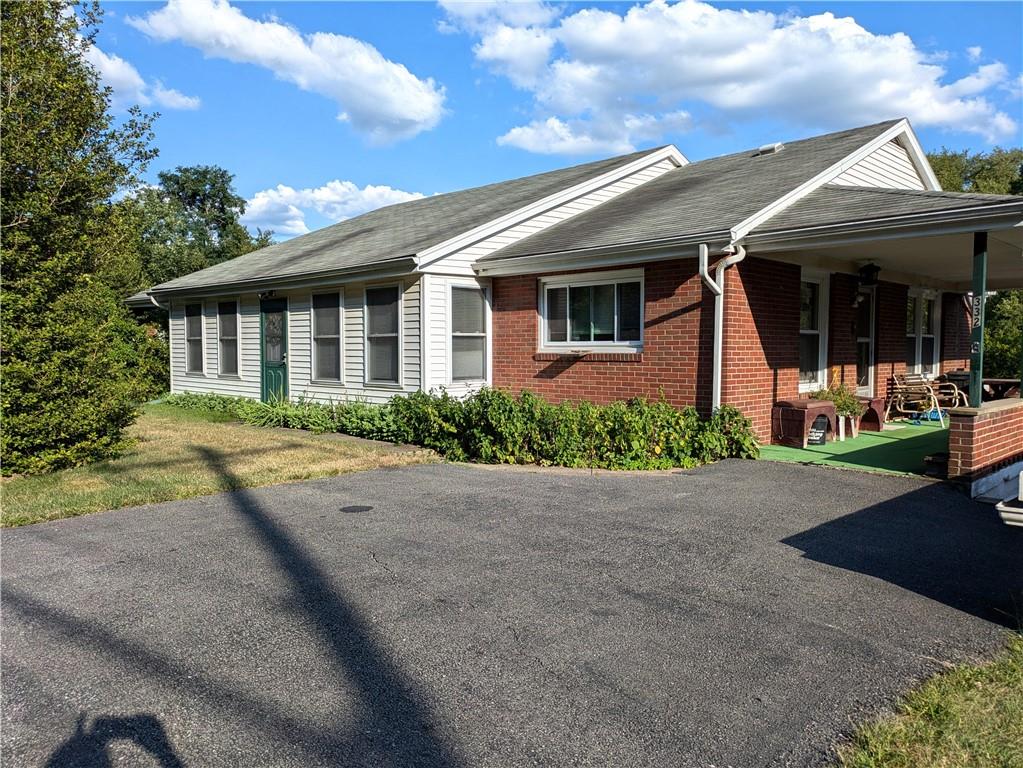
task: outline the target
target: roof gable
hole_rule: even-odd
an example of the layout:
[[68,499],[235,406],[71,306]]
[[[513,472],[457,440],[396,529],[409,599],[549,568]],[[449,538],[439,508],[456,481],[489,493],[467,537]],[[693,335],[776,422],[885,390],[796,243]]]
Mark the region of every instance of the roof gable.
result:
[[691,163],[664,174],[596,208],[487,256],[481,263],[510,258],[689,239],[737,239],[764,220],[821,185],[908,126],[901,119],[787,143],[778,153],[760,154],[754,149]]

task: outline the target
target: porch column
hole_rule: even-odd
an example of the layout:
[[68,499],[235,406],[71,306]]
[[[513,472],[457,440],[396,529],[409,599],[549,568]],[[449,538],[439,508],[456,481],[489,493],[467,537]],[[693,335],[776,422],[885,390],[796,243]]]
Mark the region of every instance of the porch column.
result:
[[972,408],[979,408],[982,402],[984,339],[983,341],[987,261],[987,232],[975,232],[973,247],[973,266],[971,320],[970,404]]

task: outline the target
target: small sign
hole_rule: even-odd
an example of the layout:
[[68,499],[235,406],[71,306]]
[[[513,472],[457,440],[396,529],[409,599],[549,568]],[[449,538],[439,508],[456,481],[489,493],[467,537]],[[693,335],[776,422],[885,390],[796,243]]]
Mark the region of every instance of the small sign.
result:
[[809,430],[807,440],[807,445],[824,445],[826,441],[826,437],[829,421],[826,415],[821,414],[815,418]]
[[982,326],[984,298],[982,293],[978,293],[973,296],[972,307],[972,328],[979,328]]

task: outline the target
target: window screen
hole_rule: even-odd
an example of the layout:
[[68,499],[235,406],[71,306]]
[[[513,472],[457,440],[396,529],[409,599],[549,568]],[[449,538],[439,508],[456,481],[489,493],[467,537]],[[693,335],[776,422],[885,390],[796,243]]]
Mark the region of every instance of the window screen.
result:
[[452,353],[452,381],[484,380],[486,376],[485,300],[483,291],[475,288],[460,287],[452,287],[451,303],[452,333],[451,345]]
[[186,361],[186,371],[190,373],[203,373],[202,314],[202,304],[186,304],[185,311]]
[[218,302],[219,373],[233,375],[238,375],[238,322],[237,303],[233,301]]
[[341,308],[340,293],[314,295],[312,300],[313,310],[313,335],[314,379],[326,381],[341,381]]
[[384,383],[399,383],[399,290],[397,286],[366,289],[368,368],[368,379],[373,382]]
[[803,281],[800,286],[800,328],[799,351],[799,376],[801,384],[813,386],[820,383],[822,366],[821,359],[820,318],[820,283]]

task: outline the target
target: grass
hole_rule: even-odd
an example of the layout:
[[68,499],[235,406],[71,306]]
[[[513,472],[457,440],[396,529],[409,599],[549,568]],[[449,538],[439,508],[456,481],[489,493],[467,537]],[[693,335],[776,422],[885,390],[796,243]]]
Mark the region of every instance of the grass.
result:
[[409,451],[390,446],[284,430],[272,431],[233,422],[230,415],[186,410],[163,404],[149,404],[131,430],[134,445],[119,458],[45,475],[8,478],[2,485],[2,526],[11,527],[123,507],[199,496],[227,490],[321,477],[362,470],[436,461],[433,452],[422,450]]
[[761,458],[765,460],[795,462],[898,474],[925,474],[924,456],[947,451],[947,428],[942,428],[938,422],[925,422],[919,425],[903,423],[900,428],[881,432],[860,431],[858,438],[831,442],[818,446],[809,446],[805,449],[774,445],[761,446]]
[[845,768],[1018,768],[1023,765],[1023,635],[1011,639],[1005,652],[992,663],[978,666],[962,666],[937,676],[904,698],[893,716],[860,728],[850,743],[839,750],[839,765]]

